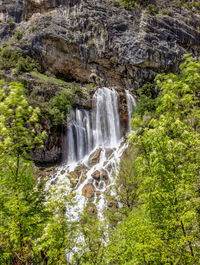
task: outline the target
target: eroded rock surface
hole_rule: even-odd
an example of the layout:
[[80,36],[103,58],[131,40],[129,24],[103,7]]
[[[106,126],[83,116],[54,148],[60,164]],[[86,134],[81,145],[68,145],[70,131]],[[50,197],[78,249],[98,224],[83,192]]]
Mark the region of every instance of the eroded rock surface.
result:
[[[120,87],[137,88],[146,80],[152,80],[157,72],[170,71],[175,69],[182,55],[189,52],[198,55],[200,50],[200,16],[188,10],[184,6],[176,7],[171,7],[171,12],[170,16],[161,13],[154,17],[146,12],[138,10],[134,8],[130,11],[126,11],[121,7],[115,7],[110,1],[66,0],[17,0],[11,1],[2,0],[0,3],[0,14],[2,22],[0,33],[0,37],[10,36],[11,34],[6,23],[10,19],[17,23],[16,27],[20,30],[24,31],[23,42],[17,44],[23,51],[31,54],[38,58],[45,69],[55,74],[62,73],[72,79],[82,82],[95,82],[100,85],[116,85]],[[164,3],[162,0],[155,0],[154,4],[159,6]]]
[[90,198],[94,197],[95,189],[94,191],[94,186],[91,184],[85,184],[82,190],[82,195],[86,197],[86,198]]

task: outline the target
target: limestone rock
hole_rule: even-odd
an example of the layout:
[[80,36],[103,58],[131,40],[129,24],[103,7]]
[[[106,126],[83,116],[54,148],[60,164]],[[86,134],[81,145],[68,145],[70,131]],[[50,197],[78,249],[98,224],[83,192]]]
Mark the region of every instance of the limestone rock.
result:
[[99,190],[95,191],[95,192],[98,197],[101,193],[101,191],[97,191]]
[[103,180],[107,181],[109,179],[108,174],[106,170],[102,170],[102,174]]
[[91,175],[94,179],[99,181],[100,179],[100,172],[101,171],[97,170],[96,171],[91,174],[93,175]]
[[82,195],[86,197],[86,198],[90,198],[94,197],[94,186],[91,184],[85,184],[83,188],[82,189]]
[[115,200],[108,200],[107,203],[108,208],[109,207],[113,207],[113,206],[117,207],[118,205],[117,201]]
[[95,205],[91,205],[93,206],[89,206],[86,211],[88,214],[96,214],[97,213],[97,209]]
[[100,147],[99,149],[98,149],[93,153],[91,154],[88,160],[88,165],[91,167],[98,163],[100,158],[100,154],[102,150]]

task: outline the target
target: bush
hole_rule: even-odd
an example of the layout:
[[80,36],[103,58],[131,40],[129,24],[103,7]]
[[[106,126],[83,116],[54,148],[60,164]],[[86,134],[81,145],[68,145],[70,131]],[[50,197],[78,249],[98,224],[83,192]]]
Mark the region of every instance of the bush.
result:
[[38,71],[40,70],[40,66],[38,62],[32,58],[28,56],[24,57],[23,56],[20,52],[14,51],[10,51],[9,49],[5,48],[1,48],[0,51],[0,69],[4,69],[6,70],[11,69],[15,69],[15,74],[17,74],[20,72],[29,72],[33,70],[37,70]]
[[66,116],[69,111],[72,107],[73,102],[72,101],[72,96],[66,91],[62,91],[62,92],[56,95],[50,100],[50,104],[51,108],[50,113],[52,118],[52,122],[55,126],[63,123],[64,125],[66,122]]
[[136,110],[135,108],[135,113],[140,115],[142,117],[144,116],[145,112],[154,112],[156,108],[156,104],[157,104],[156,98],[158,94],[158,91],[156,91],[155,85],[151,83],[147,82],[147,83],[142,86],[142,87],[138,89],[137,93],[139,97],[139,101],[138,102]]

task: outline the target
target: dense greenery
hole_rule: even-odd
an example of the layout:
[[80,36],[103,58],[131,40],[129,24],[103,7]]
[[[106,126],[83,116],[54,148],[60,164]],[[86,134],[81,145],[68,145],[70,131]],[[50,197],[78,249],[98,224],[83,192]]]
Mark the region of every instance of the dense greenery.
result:
[[[155,81],[156,85],[148,84],[138,91],[141,99],[133,121],[133,127],[135,131],[130,137],[132,145],[132,151],[125,155],[121,163],[121,168],[114,187],[118,202],[115,197],[109,198],[116,202],[106,212],[104,222],[98,220],[95,210],[91,212],[87,207],[81,217],[79,222],[69,221],[69,217],[66,213],[67,207],[73,204],[73,194],[65,194],[65,183],[53,185],[48,191],[44,189],[45,180],[38,177],[38,172],[29,159],[29,151],[36,146],[40,147],[46,133],[39,133],[38,126],[39,109],[29,106],[25,90],[22,84],[14,82],[8,83],[1,81],[0,86],[0,133],[1,137],[0,150],[0,244],[0,264],[7,264],[107,264],[177,264],[181,265],[192,264],[199,264],[200,256],[199,234],[200,224],[200,189],[199,185],[200,141],[200,60],[186,55],[178,74],[158,75]],[[54,108],[64,99],[57,95],[51,103]],[[65,108],[64,102],[61,106]]]
[[12,51],[6,48],[1,48],[0,51],[0,69],[9,70],[9,69],[13,69],[13,73],[16,75],[20,73],[18,72],[29,72],[33,70],[40,70],[40,66],[38,62],[35,61],[35,60],[28,56],[22,56],[22,54],[21,53],[16,51]]
[[[200,259],[199,232],[199,192],[200,126],[200,112],[199,108],[200,100],[199,96],[200,86],[200,61],[187,56],[184,63],[180,67],[180,74],[161,75],[157,76],[157,84],[161,90],[154,116],[152,116],[148,124],[138,115],[134,118],[133,123],[136,133],[131,136],[131,140],[133,144],[133,148],[137,148],[139,152],[133,162],[135,167],[135,172],[133,175],[133,184],[137,179],[138,187],[137,191],[138,201],[134,208],[117,228],[106,251],[105,260],[112,264],[198,264]],[[131,179],[127,174],[126,180]],[[123,192],[121,199],[125,196]]]

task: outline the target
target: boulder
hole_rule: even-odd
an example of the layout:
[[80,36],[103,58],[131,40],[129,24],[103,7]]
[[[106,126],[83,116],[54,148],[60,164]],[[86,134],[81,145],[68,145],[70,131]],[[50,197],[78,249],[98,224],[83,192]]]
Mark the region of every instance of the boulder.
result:
[[107,203],[108,208],[109,207],[113,207],[113,206],[117,207],[118,205],[117,201],[115,200],[108,200]]
[[101,193],[101,191],[97,191],[99,190],[95,191],[95,192],[98,197]]
[[100,171],[99,170],[95,170],[97,171],[93,172],[91,176],[96,180],[99,181],[100,179]]
[[88,214],[96,214],[97,213],[97,209],[95,205],[93,206],[89,206],[86,211]]
[[105,179],[105,181],[109,179],[108,174],[106,170],[102,170],[102,176],[104,181]]
[[113,149],[111,148],[107,148],[105,149],[106,155],[107,160],[111,155],[113,153]]
[[90,198],[94,197],[94,192],[95,194],[94,187],[92,184],[85,184],[83,188],[82,189],[82,195],[86,197],[86,198]]
[[100,158],[100,154],[102,150],[100,147],[99,149],[98,149],[90,155],[89,160],[88,158],[88,163],[89,167],[91,167],[98,163]]
[[66,176],[66,177],[70,179],[71,187],[74,188],[77,184],[79,180],[79,176],[78,172],[74,171],[69,172]]

